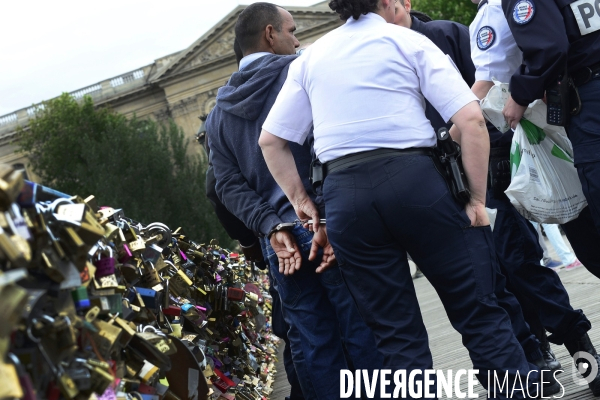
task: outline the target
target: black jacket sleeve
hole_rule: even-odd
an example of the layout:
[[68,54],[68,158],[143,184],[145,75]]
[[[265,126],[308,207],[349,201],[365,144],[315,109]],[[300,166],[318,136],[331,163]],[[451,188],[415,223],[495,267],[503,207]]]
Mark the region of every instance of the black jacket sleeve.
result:
[[543,98],[545,89],[552,84],[565,69],[569,43],[563,17],[555,2],[551,1],[529,0],[529,3],[533,4],[533,15],[527,22],[517,23],[514,14],[515,6],[519,3],[524,4],[524,0],[502,0],[502,7],[509,26],[517,44],[523,53],[523,63],[513,75],[510,81],[510,89],[512,98],[520,105],[525,106],[537,99]]

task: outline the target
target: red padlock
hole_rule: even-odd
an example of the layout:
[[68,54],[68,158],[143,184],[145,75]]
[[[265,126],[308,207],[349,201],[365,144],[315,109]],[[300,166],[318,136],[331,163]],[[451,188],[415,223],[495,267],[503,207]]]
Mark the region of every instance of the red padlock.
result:
[[164,315],[175,316],[180,316],[181,314],[181,308],[176,306],[171,305],[167,308],[163,308],[162,311]]
[[233,288],[231,287],[227,289],[227,297],[229,300],[236,301],[243,301],[245,294],[244,290],[239,288]]

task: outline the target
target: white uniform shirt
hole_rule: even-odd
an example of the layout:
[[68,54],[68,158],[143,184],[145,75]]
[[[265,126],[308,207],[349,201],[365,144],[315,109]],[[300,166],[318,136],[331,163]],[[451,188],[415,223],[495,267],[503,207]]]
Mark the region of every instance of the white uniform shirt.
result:
[[487,4],[480,7],[475,18],[469,27],[472,59],[476,68],[475,81],[490,81],[494,79],[504,83],[508,83],[512,75],[522,63],[522,54],[513,37],[502,9],[501,0],[489,0]]
[[370,13],[355,20],[351,18],[342,26],[325,35],[306,50],[290,67],[287,79],[263,126],[268,132],[292,142],[303,143],[314,120],[315,151],[320,161],[325,162],[353,153],[381,148],[434,147],[436,142],[434,130],[424,114],[424,95],[438,111],[445,120],[449,120],[458,110],[476,99],[449,59],[426,37],[416,32],[388,23],[379,15]]

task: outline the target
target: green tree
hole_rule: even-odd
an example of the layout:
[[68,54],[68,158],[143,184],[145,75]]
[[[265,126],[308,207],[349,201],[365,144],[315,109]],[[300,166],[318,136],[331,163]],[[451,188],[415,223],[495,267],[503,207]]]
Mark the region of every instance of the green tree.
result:
[[46,102],[37,116],[30,120],[28,129],[20,129],[20,151],[28,153],[31,167],[41,178],[43,183],[65,193],[86,197],[93,194],[100,204],[123,209],[126,216],[143,223],[162,222],[174,230],[179,226],[193,240],[205,243],[216,237],[224,247],[231,247],[232,243],[218,221],[205,195],[205,180],[206,162],[199,157],[187,154],[187,144],[182,131],[172,121],[163,125],[149,120],[129,119],[107,108],[96,108],[91,98],[86,96],[81,103],[66,94]]
[[446,20],[456,21],[468,26],[473,20],[477,11],[477,6],[469,0],[413,0],[411,3],[413,9],[426,13],[435,20],[439,19]]

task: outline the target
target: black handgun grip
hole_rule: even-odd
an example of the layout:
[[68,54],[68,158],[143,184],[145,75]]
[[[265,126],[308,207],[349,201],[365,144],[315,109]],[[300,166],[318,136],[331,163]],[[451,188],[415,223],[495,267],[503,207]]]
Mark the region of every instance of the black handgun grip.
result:
[[456,154],[456,143],[452,139],[446,127],[441,127],[436,134],[438,146],[442,152],[447,155]]

